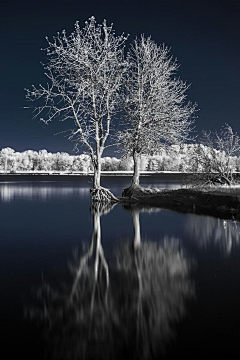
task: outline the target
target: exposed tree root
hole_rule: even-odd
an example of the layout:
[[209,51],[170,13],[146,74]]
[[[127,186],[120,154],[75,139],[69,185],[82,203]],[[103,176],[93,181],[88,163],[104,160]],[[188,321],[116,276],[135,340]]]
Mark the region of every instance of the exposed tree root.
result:
[[92,197],[92,201],[93,203],[97,202],[102,203],[110,203],[119,202],[119,199],[112,194],[110,190],[103,187],[97,187],[99,188],[94,188],[90,189],[90,192]]

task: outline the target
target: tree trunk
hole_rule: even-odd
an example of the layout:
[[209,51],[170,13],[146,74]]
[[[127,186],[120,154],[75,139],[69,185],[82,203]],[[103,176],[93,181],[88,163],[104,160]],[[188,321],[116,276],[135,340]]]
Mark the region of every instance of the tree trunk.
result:
[[140,177],[140,161],[141,155],[136,152],[135,151],[133,155],[134,165],[134,170],[131,186],[139,186],[140,180],[139,181]]
[[92,203],[107,203],[116,202],[120,201],[110,192],[110,190],[103,188],[100,183],[101,177],[101,158],[102,152],[98,151],[93,163],[94,167],[94,175],[93,186],[90,190],[90,192],[92,196]]
[[123,189],[122,194],[123,197],[127,197],[132,198],[130,197],[134,196],[134,192],[139,188],[140,180],[140,162],[141,156],[139,153],[135,152],[134,152],[133,156],[134,164],[134,171],[130,187],[125,189]]
[[96,165],[94,167],[94,177],[93,188],[96,189],[100,188],[101,187],[100,183],[101,173],[101,159],[99,156],[98,159],[96,161]]

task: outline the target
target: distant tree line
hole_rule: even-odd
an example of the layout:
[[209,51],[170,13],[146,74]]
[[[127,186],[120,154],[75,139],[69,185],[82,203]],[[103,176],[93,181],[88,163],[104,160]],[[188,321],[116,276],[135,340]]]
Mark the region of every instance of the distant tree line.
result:
[[[162,148],[157,154],[141,156],[140,167],[140,171],[169,171],[192,172],[216,172],[216,160],[223,165],[225,163],[232,172],[236,172],[240,171],[240,158],[237,156],[229,156],[223,151],[211,149],[207,146],[202,144],[185,144],[181,145],[174,145]],[[90,156],[86,154],[74,155],[70,155],[65,152],[52,153],[45,150],[36,151],[30,150],[22,152],[16,152],[11,148],[3,148],[0,152],[0,171],[3,173],[26,172],[30,171],[61,172],[81,172],[88,173],[94,170]],[[114,157],[102,157],[101,164],[102,171],[133,171],[134,163],[132,157],[125,156],[120,158]],[[208,168],[212,166],[212,169]]]

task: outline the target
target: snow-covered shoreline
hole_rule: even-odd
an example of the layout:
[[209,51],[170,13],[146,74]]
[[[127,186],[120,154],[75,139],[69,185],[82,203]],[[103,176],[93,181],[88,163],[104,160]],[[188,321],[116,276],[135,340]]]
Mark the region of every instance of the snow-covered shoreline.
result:
[[[3,175],[12,175],[10,176],[19,175],[49,175],[53,175],[60,176],[64,175],[77,176],[93,176],[93,172],[79,172],[57,171],[24,171],[8,172],[0,171],[0,176]],[[141,171],[141,175],[144,176],[158,175],[165,174],[177,175],[181,174],[184,175],[189,173],[180,172],[176,171]],[[103,176],[132,176],[133,172],[134,171],[102,171],[101,174]]]

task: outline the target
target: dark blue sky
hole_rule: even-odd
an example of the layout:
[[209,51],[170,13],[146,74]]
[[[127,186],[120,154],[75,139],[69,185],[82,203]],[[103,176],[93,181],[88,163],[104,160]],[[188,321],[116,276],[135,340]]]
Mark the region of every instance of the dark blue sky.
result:
[[179,72],[181,78],[191,84],[191,88],[188,92],[188,99],[198,103],[199,109],[196,125],[197,133],[204,129],[218,129],[227,121],[239,134],[240,131],[240,2],[230,0],[218,1],[163,0],[127,1],[97,1],[93,0],[77,1],[24,1],[7,1],[1,8],[0,22],[1,32],[1,54],[0,58],[1,80],[0,137],[0,148],[9,146],[18,151],[29,149],[38,150],[44,148],[51,152],[64,151],[72,153],[73,144],[68,142],[62,135],[53,136],[62,129],[58,121],[54,121],[48,127],[37,120],[32,120],[30,112],[22,108],[26,105],[24,88],[28,88],[33,84],[44,83],[43,71],[39,61],[44,61],[44,53],[39,50],[46,45],[45,36],[51,37],[65,28],[68,33],[72,31],[75,21],[79,19],[81,26],[93,14],[99,24],[105,18],[109,23],[113,23],[117,34],[124,32],[130,34],[130,40],[142,33],[149,35],[159,44],[164,43],[172,48],[172,56],[177,57],[181,66]]

